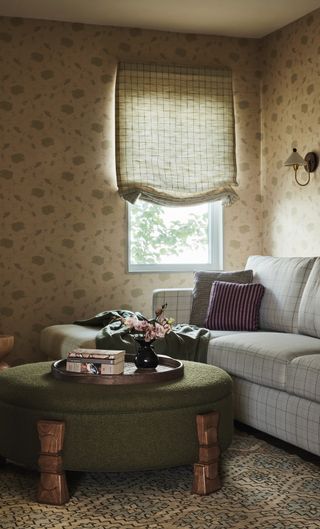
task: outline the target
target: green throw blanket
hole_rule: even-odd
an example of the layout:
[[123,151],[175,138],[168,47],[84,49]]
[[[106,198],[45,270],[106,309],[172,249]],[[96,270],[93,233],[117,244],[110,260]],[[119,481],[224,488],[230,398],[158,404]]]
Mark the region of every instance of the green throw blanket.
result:
[[[210,338],[210,333],[207,329],[201,328],[187,324],[180,324],[173,327],[172,331],[163,338],[156,340],[153,345],[156,353],[170,356],[177,359],[184,360],[188,360],[206,363],[208,343]],[[141,320],[147,319],[143,315],[125,310],[113,310],[100,313],[90,319],[77,321],[73,323],[85,326],[94,326],[103,327],[96,336],[96,345],[97,349],[124,349],[127,353],[136,354],[138,345],[133,336],[128,331],[127,327],[120,321],[120,317],[125,318],[135,315]]]

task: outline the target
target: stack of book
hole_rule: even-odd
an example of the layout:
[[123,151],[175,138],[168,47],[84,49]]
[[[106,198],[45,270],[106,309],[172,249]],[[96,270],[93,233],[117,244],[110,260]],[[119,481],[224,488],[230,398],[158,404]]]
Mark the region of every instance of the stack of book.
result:
[[70,372],[77,373],[104,375],[114,375],[123,374],[124,368],[125,350],[102,350],[77,348],[67,354],[66,370]]

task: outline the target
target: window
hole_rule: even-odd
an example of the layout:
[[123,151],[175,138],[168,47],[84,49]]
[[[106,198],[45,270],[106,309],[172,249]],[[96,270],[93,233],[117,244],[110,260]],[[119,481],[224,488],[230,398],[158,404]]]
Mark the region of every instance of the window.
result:
[[145,201],[138,201],[135,205],[128,204],[128,268],[130,272],[185,271],[212,269],[222,269],[222,207],[220,202],[202,204],[184,207],[167,207],[149,203]]
[[117,181],[119,194],[128,202],[128,247],[129,271],[184,271],[198,269],[222,269],[222,204],[231,204],[239,198],[232,187],[237,185],[236,172],[234,112],[232,85],[232,71],[225,69],[213,69],[151,64],[137,64],[119,63],[116,90],[116,151]]

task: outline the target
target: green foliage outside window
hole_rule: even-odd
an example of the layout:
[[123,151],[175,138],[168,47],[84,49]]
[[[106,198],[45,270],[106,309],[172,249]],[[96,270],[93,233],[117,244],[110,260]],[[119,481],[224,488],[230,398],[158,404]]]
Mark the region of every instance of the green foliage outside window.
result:
[[165,211],[170,209],[143,201],[139,201],[136,205],[131,206],[131,227],[130,231],[131,243],[131,262],[134,264],[155,264],[163,262],[163,257],[173,255],[177,256],[183,252],[186,248],[195,253],[199,247],[208,246],[208,212],[206,211],[200,214],[190,213],[187,217],[181,214],[181,220],[173,220],[168,218]]

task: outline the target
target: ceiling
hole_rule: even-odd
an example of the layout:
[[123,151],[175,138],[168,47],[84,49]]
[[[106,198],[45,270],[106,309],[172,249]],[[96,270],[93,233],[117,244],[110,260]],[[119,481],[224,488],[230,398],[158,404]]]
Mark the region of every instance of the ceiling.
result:
[[320,7],[320,0],[26,0],[0,0],[0,15],[9,16],[77,22],[93,24],[140,28],[244,37],[262,37]]

